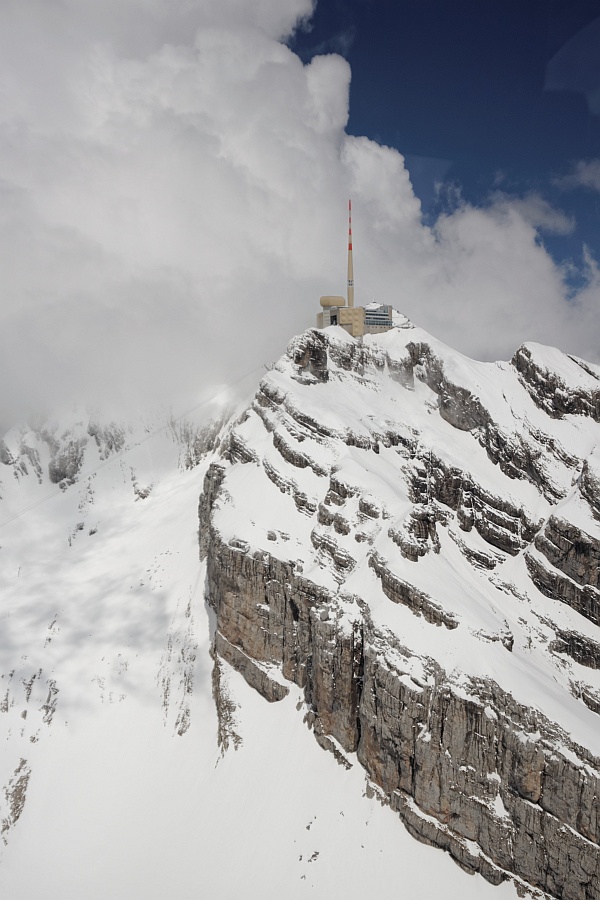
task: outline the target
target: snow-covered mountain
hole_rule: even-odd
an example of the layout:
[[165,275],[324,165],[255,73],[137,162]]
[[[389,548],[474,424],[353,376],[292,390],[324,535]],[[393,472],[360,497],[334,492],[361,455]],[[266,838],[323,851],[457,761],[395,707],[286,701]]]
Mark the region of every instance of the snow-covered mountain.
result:
[[154,415],[121,425],[80,411],[10,431],[0,446],[0,729],[0,897],[20,898],[186,898],[377,896],[509,898],[525,891],[576,900],[600,898],[600,606],[600,369],[537,344],[520,347],[511,363],[483,364],[466,359],[401,318],[398,329],[357,342],[337,327],[301,335],[228,421],[223,411],[182,419]]
[[374,787],[417,837],[448,850],[458,862],[496,884],[508,878],[568,900],[600,898],[600,369],[541,345],[523,345],[510,363],[479,363],[465,358],[406,321],[401,328],[357,342],[340,329],[307,332],[292,342],[285,357],[264,377],[250,409],[240,418],[208,472],[201,501],[202,547],[208,562],[208,596],[217,614],[216,650],[271,702],[280,699],[291,682],[304,688],[307,724],[342,765],[361,765]]

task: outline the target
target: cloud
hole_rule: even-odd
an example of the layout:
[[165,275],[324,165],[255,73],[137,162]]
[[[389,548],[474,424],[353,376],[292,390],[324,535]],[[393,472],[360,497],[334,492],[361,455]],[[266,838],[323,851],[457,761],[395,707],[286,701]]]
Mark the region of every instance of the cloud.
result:
[[356,40],[356,29],[355,25],[348,25],[339,30],[324,41],[312,46],[309,51],[305,51],[305,55],[312,57],[316,55],[325,55],[333,53],[347,57],[351,50]]
[[348,195],[353,198],[357,297],[391,302],[446,341],[486,358],[511,354],[521,339],[547,340],[596,359],[598,284],[590,262],[585,292],[570,301],[563,277],[539,241],[539,229],[568,230],[569,220],[535,196],[517,199],[498,194],[481,210],[459,201],[433,228],[426,227],[402,156],[395,150],[346,134],[351,68],[338,54],[316,57],[307,67],[281,40],[312,12],[312,0],[87,0],[8,0],[0,6],[0,223],[0,378],[4,387],[0,422],[9,422],[28,407],[84,397],[106,399],[128,395],[163,399],[228,382],[280,355],[291,335],[313,324],[320,294],[342,292],[345,284],[345,212]]
[[499,192],[492,195],[492,204],[497,215],[508,216],[516,214],[536,229],[547,233],[562,236],[571,234],[575,229],[575,223],[574,219],[552,205],[539,194],[532,192],[523,197],[514,196]]
[[[511,357],[518,344],[527,339],[560,345],[571,350],[585,346],[587,352],[593,349],[575,312],[575,306],[568,301],[564,275],[555,264],[540,241],[537,227],[531,222],[531,209],[497,196],[484,208],[476,208],[462,201],[456,208],[440,217],[431,232],[410,222],[389,228],[385,242],[380,232],[375,238],[379,252],[385,251],[378,272],[371,275],[375,296],[387,299],[441,339],[468,354],[483,359]],[[598,294],[591,292],[586,301],[598,308]],[[361,238],[357,224],[355,246],[361,247]],[[594,321],[586,316],[586,328]],[[369,245],[368,253],[378,252]]]
[[564,189],[586,188],[600,192],[600,159],[587,160],[589,161],[580,160],[574,164],[570,173],[560,178],[556,179],[556,185]]

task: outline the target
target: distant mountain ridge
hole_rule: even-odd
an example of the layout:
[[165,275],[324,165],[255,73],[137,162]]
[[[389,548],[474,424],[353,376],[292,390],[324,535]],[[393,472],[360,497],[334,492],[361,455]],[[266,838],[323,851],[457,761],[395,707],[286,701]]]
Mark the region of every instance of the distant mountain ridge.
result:
[[294,683],[304,690],[306,718],[317,739],[345,766],[353,765],[355,755],[383,800],[397,810],[411,833],[450,852],[460,865],[496,883],[512,878],[519,888],[569,900],[599,900],[600,888],[600,368],[536,343],[522,345],[509,363],[479,363],[463,357],[406,320],[391,332],[355,340],[339,328],[308,331],[291,341],[286,354],[262,380],[250,409],[229,428],[206,475],[200,503],[201,553],[207,564],[207,594],[217,616],[216,651],[270,702],[281,700]]

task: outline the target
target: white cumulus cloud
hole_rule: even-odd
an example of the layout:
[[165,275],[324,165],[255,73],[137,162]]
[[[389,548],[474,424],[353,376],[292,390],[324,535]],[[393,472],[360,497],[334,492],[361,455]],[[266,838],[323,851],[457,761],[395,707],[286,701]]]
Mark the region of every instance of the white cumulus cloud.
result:
[[594,159],[590,160],[580,160],[574,164],[570,173],[556,180],[559,187],[567,189],[574,188],[586,188],[600,192],[600,159]]
[[27,0],[7,0],[0,7],[0,373],[4,388],[1,423],[28,407],[82,396],[94,399],[129,394],[163,399],[213,383],[224,383],[279,356],[291,335],[313,324],[320,294],[344,292],[346,199],[353,197],[357,300],[391,302],[441,338],[477,356],[507,356],[524,339],[548,341],[597,359],[598,283],[592,260],[584,292],[570,299],[563,276],[540,242],[540,230],[568,231],[570,222],[540,199],[497,196],[482,210],[460,203],[433,228],[425,227],[402,155],[395,150],[346,134],[351,71],[340,55],[319,56],[306,66],[281,40],[312,12],[312,0]]

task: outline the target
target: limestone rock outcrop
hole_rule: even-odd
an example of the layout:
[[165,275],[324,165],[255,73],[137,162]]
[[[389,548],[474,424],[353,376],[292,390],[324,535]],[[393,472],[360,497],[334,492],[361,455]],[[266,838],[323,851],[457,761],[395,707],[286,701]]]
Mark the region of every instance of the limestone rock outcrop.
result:
[[200,502],[200,552],[207,561],[207,598],[216,613],[215,649],[270,702],[278,702],[292,683],[303,690],[306,720],[320,743],[345,764],[362,764],[371,784],[416,837],[447,850],[460,865],[496,883],[511,877],[521,889],[567,900],[600,900],[600,480],[593,448],[600,435],[594,367],[533,344],[520,349],[511,363],[485,364],[468,360],[406,323],[404,327],[357,342],[338,329],[302,334],[262,381],[251,408],[224,433],[218,455],[208,469]]

